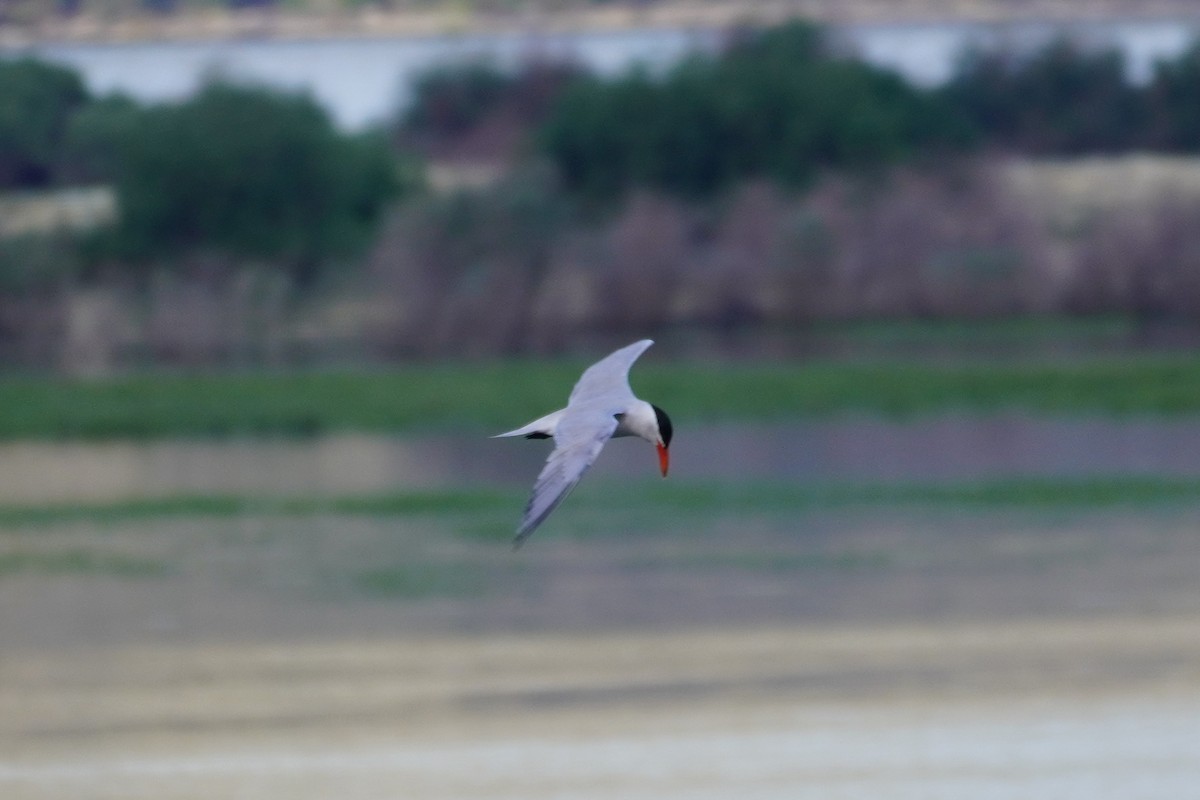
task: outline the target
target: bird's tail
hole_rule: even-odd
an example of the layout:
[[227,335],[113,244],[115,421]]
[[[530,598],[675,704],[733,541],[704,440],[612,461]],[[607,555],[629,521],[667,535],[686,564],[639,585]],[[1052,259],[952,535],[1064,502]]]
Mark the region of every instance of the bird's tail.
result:
[[561,409],[542,417],[518,429],[495,435],[489,438],[498,438],[522,436],[529,438],[552,438],[555,434],[558,423],[565,410]]

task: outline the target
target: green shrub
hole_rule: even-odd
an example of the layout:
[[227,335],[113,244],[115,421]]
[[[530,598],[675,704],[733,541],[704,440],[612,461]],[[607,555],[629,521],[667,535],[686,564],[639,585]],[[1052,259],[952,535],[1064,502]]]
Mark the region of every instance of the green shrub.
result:
[[462,66],[442,66],[424,73],[416,79],[413,89],[413,100],[402,121],[404,128],[436,136],[452,136],[461,134],[477,124],[503,100],[511,79],[498,69],[486,63],[470,63]]
[[469,139],[482,127],[492,124],[493,128],[484,138],[490,141],[473,141],[470,146],[475,155],[506,157],[505,148],[512,147],[505,130],[496,130],[496,122],[502,127],[516,128],[520,141],[547,117],[567,85],[584,74],[582,68],[569,61],[530,61],[515,70],[505,70],[484,61],[439,66],[419,76],[414,83],[412,101],[400,119],[398,128],[401,140],[431,152],[452,150],[458,142]]
[[214,82],[185,103],[147,108],[134,125],[126,128],[116,183],[121,216],[116,242],[126,256],[148,258],[174,251],[216,250],[288,265],[296,279],[308,280],[320,263],[364,245],[384,203],[399,190],[399,169],[382,135],[343,135],[334,128],[326,113],[308,96]]
[[0,59],[0,187],[28,188],[45,186],[51,182],[55,165],[71,116],[89,100],[88,93],[80,77],[69,69],[28,59],[7,61]]
[[1146,91],[1150,115],[1148,126],[1149,145],[1154,149],[1173,151],[1200,151],[1200,41],[1197,41],[1175,60],[1160,62]]
[[58,158],[57,171],[61,182],[69,184],[113,183],[119,176],[121,165],[121,154],[124,147],[135,139],[137,127],[141,122],[143,109],[130,98],[123,95],[109,95],[83,106],[70,119]]
[[1062,38],[1031,54],[1025,56],[1005,51],[976,51],[967,53],[954,76],[941,92],[945,99],[963,112],[989,142],[1030,155],[1070,155],[1128,150],[1144,138],[1145,112],[1141,91],[1128,83],[1123,55],[1114,50],[1091,51]]
[[960,146],[968,140],[966,123],[940,97],[914,89],[895,74],[836,54],[825,46],[818,28],[797,23],[742,36],[720,58],[692,57],[659,79],[639,71],[610,82],[594,76],[574,82],[540,131],[540,145],[559,168],[568,187],[593,198],[613,198],[632,186],[646,185],[688,196],[708,196],[748,177],[765,176],[786,185],[803,186],[822,168],[867,169],[916,157],[919,153]]

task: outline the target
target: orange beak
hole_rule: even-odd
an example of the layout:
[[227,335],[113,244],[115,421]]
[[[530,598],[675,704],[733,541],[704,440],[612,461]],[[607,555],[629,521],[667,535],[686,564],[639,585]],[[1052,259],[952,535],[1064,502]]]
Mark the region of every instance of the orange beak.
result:
[[660,469],[663,477],[666,477],[668,473],[669,463],[669,453],[667,448],[660,443],[656,445],[658,453],[660,465]]

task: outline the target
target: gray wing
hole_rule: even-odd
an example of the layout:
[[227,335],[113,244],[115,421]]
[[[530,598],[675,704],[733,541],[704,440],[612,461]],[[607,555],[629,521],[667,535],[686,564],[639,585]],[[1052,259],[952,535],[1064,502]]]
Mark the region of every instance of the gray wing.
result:
[[586,413],[582,414],[566,414],[559,423],[555,439],[556,446],[538,477],[525,509],[523,518],[514,541],[514,548],[520,547],[523,542],[567,496],[594,462],[605,445],[612,436],[617,426],[617,419],[612,415]]
[[628,374],[633,364],[642,353],[653,344],[653,340],[644,339],[616,351],[588,368],[583,374],[573,389],[569,398],[568,407],[583,399],[591,401],[603,398],[607,401],[615,401],[615,405],[622,407],[634,397],[628,383]]

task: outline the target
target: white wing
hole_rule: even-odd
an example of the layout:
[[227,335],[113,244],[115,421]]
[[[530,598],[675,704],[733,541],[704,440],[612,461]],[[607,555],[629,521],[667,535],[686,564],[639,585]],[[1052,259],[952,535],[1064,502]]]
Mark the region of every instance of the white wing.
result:
[[633,364],[641,354],[653,344],[653,340],[645,339],[618,350],[588,368],[583,374],[573,389],[569,398],[568,407],[585,398],[590,404],[603,398],[608,401],[610,395],[617,406],[624,408],[634,397],[628,383],[628,374]]
[[618,425],[614,415],[587,415],[566,414],[559,423],[555,440],[556,446],[538,477],[526,506],[521,524],[514,540],[514,548],[519,547],[523,542],[567,496],[594,462]]
[[628,373],[633,363],[654,341],[642,340],[616,351],[587,369],[573,388],[566,408],[561,411],[554,434],[555,448],[537,479],[514,542],[517,548],[565,498],[576,485],[616,430],[618,423],[616,415],[625,412],[635,398],[628,384]]

